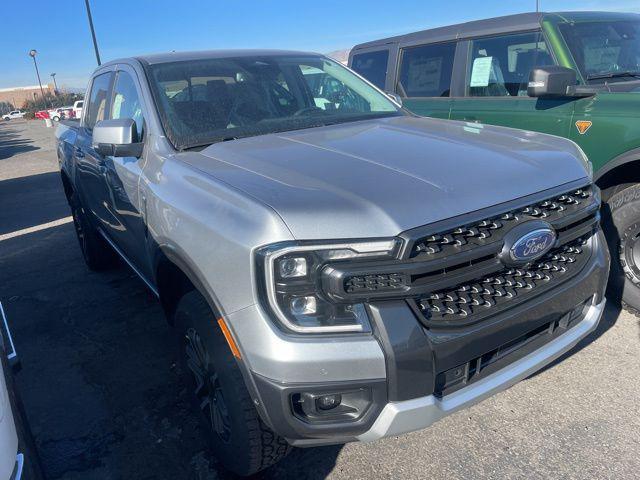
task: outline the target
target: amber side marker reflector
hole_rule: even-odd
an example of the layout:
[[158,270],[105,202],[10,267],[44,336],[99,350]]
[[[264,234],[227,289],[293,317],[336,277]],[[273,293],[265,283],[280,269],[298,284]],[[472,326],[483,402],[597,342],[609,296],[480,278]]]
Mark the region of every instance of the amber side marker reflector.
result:
[[583,135],[587,132],[592,125],[592,122],[587,120],[579,120],[575,122],[575,124],[577,129],[580,134]]
[[241,360],[241,355],[239,350],[232,336],[230,331],[223,318],[219,318],[217,321],[222,332],[225,338],[234,357]]

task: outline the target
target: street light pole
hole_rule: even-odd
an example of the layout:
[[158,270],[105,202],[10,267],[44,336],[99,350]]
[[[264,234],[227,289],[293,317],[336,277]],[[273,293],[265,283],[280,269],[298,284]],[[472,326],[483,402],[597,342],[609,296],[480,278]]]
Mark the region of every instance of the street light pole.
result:
[[85,0],[86,9],[91,33],[94,47],[97,63],[99,67],[101,64],[97,42],[94,28],[92,18],[89,2],[89,0]]
[[54,91],[57,96],[58,93],[58,89],[55,77],[56,75],[56,73],[51,73],[50,76],[52,77],[54,84]]
[[45,108],[48,106],[42,85],[41,81],[37,64],[36,58],[37,50],[33,49],[29,51],[29,56],[31,56],[33,60],[41,93]]

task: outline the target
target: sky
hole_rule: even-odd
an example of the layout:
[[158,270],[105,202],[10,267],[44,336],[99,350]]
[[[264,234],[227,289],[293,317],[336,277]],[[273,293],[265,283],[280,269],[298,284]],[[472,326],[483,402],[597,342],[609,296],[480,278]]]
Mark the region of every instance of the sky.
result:
[[[90,0],[96,34],[102,61],[134,55],[175,50],[200,50],[222,48],[282,48],[326,53],[349,48],[364,41],[467,21],[535,10],[535,0],[399,0],[383,2],[376,0],[323,0],[316,2],[305,0],[247,0],[241,1],[189,0]],[[37,84],[34,66],[27,52],[32,48],[38,51],[37,59],[43,83],[51,83],[50,73],[55,72],[59,87],[84,88],[96,62],[83,0],[2,0],[3,29],[0,38],[0,88]],[[595,10],[623,11],[640,13],[640,0],[539,0],[542,11]]]

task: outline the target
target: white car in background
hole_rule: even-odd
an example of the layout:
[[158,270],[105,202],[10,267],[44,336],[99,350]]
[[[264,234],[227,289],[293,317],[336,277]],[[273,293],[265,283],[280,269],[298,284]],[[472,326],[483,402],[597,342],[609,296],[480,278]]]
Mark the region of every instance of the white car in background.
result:
[[2,119],[6,121],[19,118],[23,118],[25,114],[25,113],[19,110],[13,110],[8,113],[3,115]]
[[63,107],[58,107],[60,108],[56,108],[49,110],[48,109],[49,116],[52,120],[56,122],[64,118],[64,112],[65,108]]
[[73,109],[74,113],[74,117],[77,119],[81,118],[83,106],[83,100],[79,100],[79,101],[74,102]]

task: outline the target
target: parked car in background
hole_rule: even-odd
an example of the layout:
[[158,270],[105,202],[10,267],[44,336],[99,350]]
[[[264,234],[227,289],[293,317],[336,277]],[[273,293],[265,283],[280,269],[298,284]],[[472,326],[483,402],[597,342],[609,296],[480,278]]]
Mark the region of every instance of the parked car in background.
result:
[[12,111],[7,113],[2,116],[2,119],[6,121],[14,119],[23,118],[25,114],[25,113],[19,110],[14,110]]
[[75,102],[74,103],[73,107],[74,113],[74,118],[78,118],[77,119],[81,118],[84,100],[79,100]]
[[164,54],[122,59],[102,65],[93,73],[87,95],[87,109],[79,125],[59,124],[57,150],[63,184],[85,262],[93,271],[108,268],[120,254],[157,296],[182,346],[182,369],[219,461],[235,473],[249,475],[273,464],[289,452],[289,445],[308,446],[380,439],[424,428],[441,418],[514,384],[565,353],[597,326],[605,304],[604,295],[609,259],[599,227],[599,190],[591,181],[591,165],[575,143],[555,136],[417,117],[399,108],[387,96],[338,63],[320,55],[297,52],[251,51],[216,51]]
[[64,106],[66,107],[61,107],[62,120],[63,119],[70,119],[75,118],[75,114],[73,106]]
[[59,108],[55,108],[48,111],[49,115],[49,116],[52,120],[57,122],[58,121],[65,118],[66,111],[65,107],[57,107]]
[[47,110],[40,110],[42,111],[38,111],[34,114],[34,118],[39,119],[46,119],[50,118],[49,111]]
[[17,392],[12,373],[18,364],[18,359],[3,309],[0,303],[0,479],[17,480],[42,479],[40,466],[34,442]]
[[493,124],[553,134],[571,139],[581,147],[594,165],[596,183],[602,191],[605,232],[613,258],[611,292],[615,298],[622,292],[622,301],[628,309],[637,314],[640,309],[640,123],[637,118],[640,107],[640,15],[608,12],[566,12],[521,14],[438,28],[370,42],[356,46],[350,53],[349,65],[380,88],[401,97],[404,107],[420,115],[485,124]]

